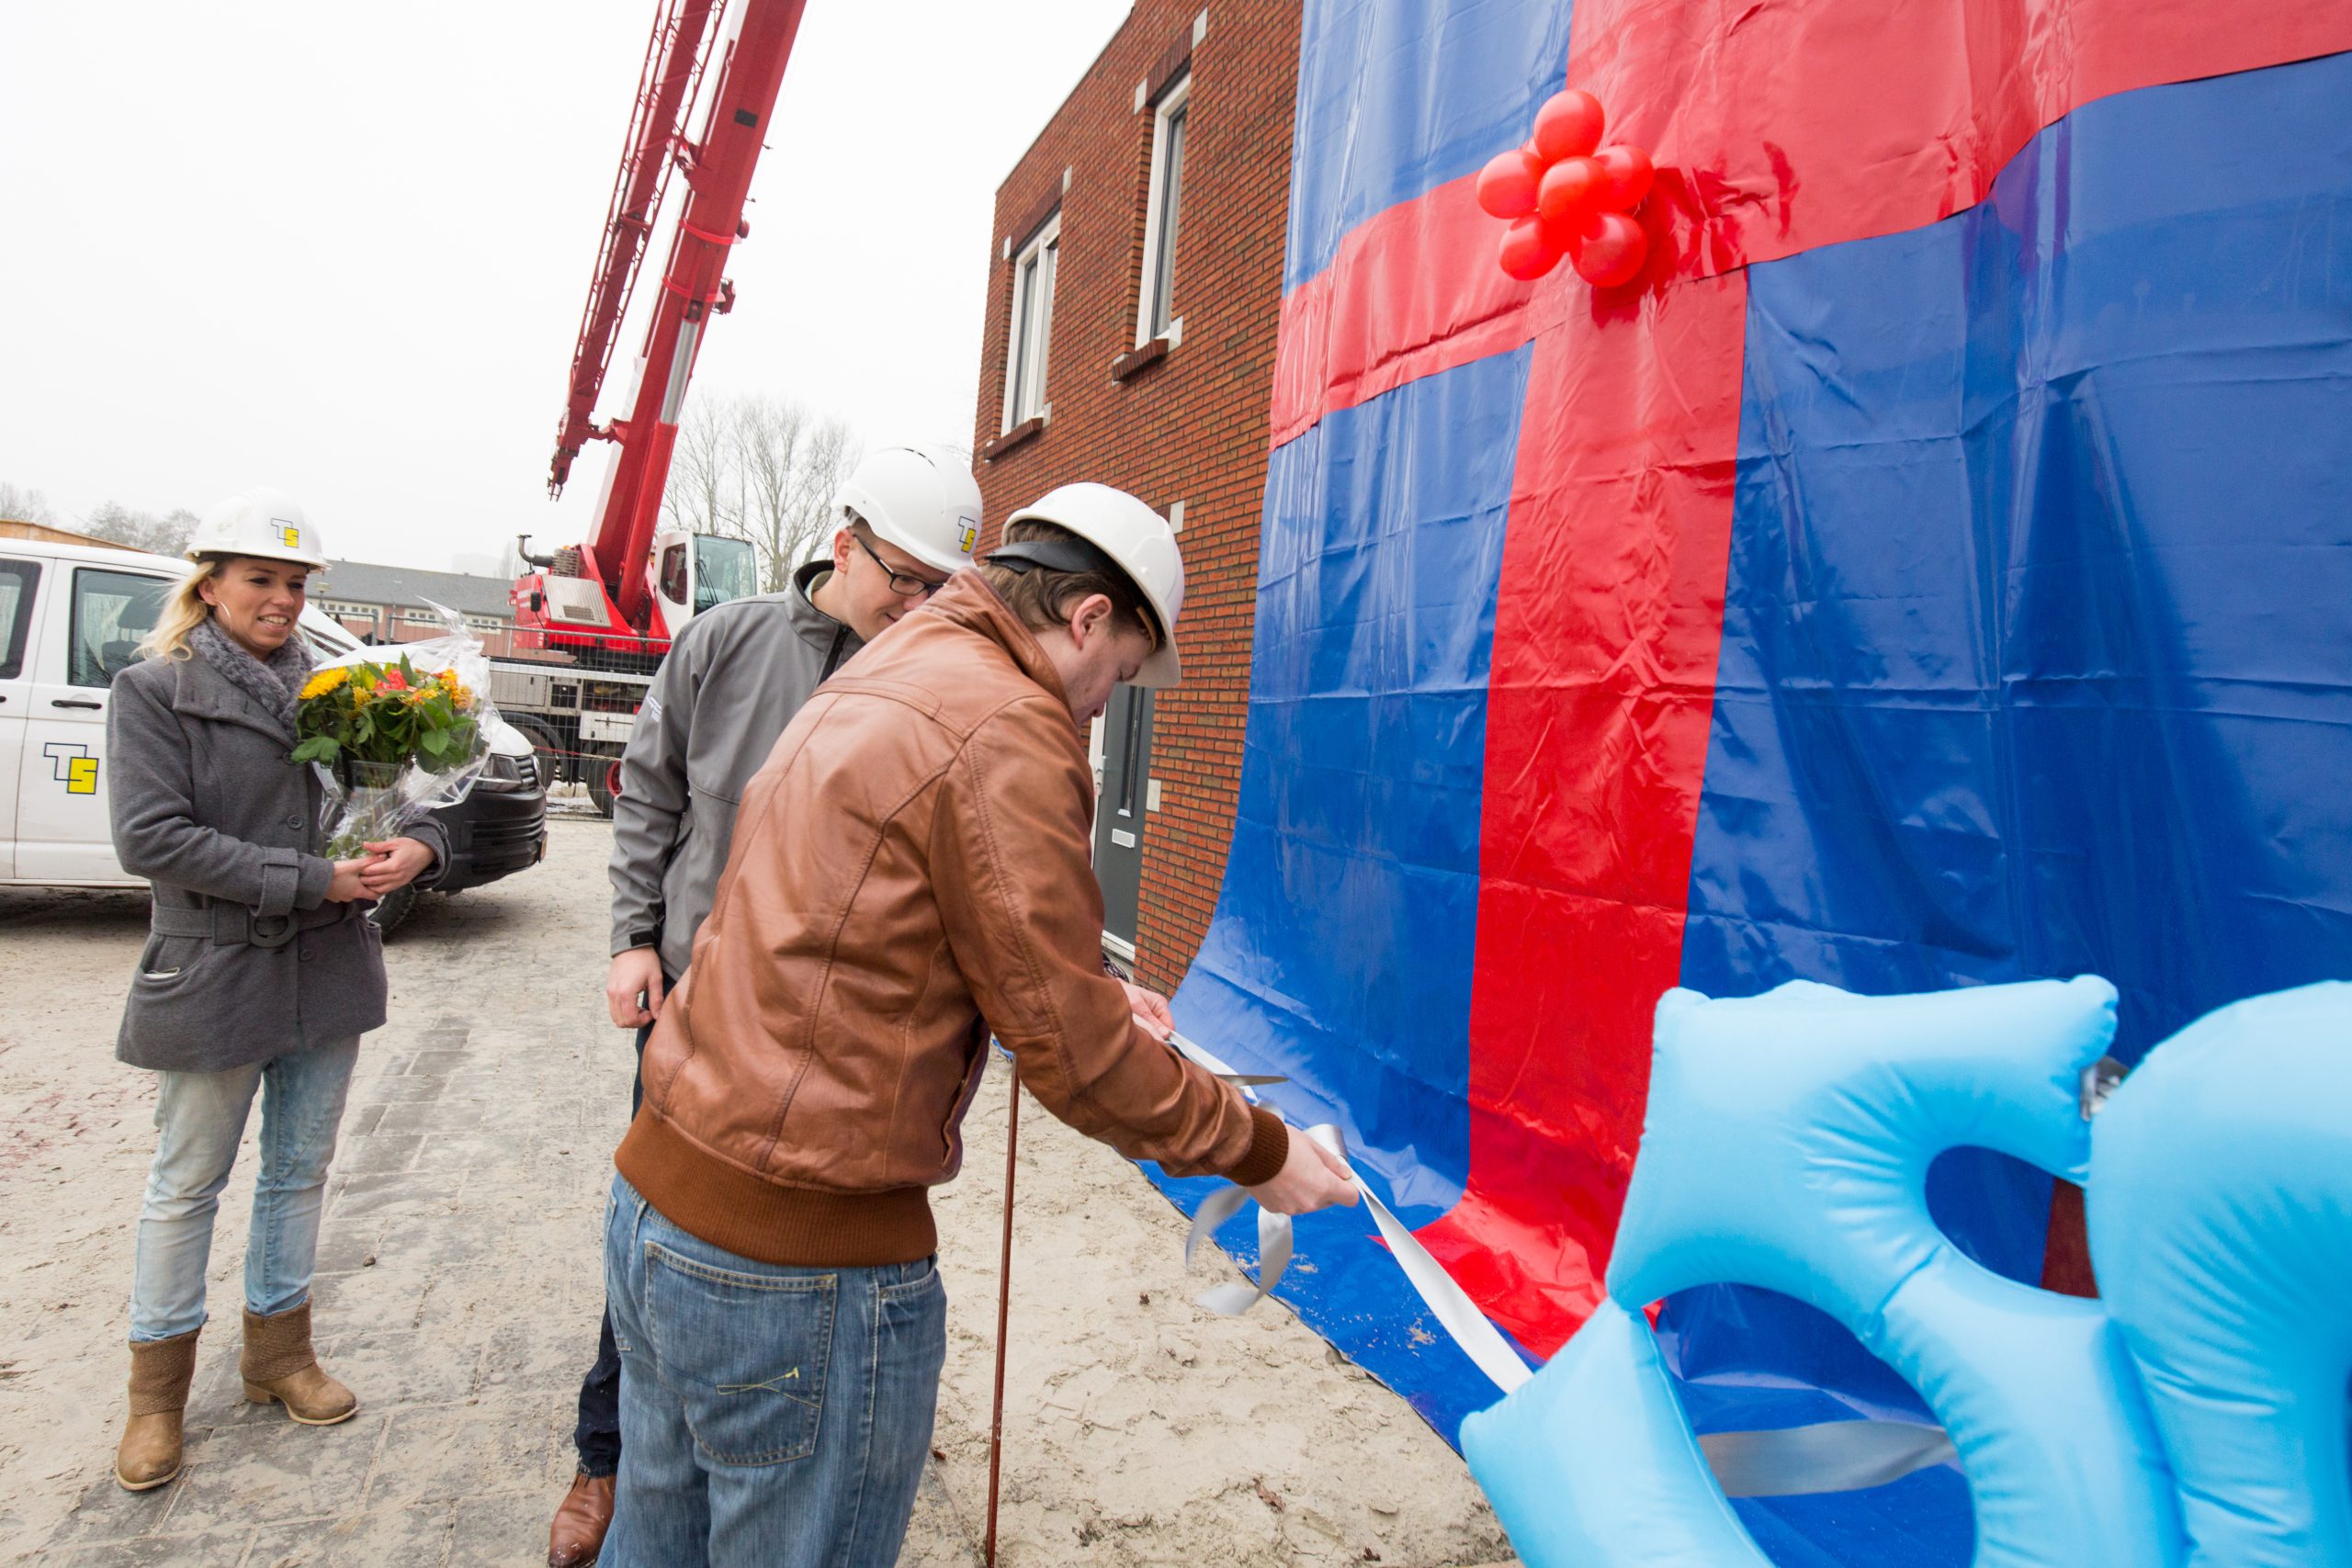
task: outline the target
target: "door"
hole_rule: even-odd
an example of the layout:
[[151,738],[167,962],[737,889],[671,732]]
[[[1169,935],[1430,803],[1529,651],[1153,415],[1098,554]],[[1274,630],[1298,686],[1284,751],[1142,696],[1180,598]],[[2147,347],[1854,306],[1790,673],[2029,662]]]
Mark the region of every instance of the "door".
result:
[[1132,960],[1136,931],[1145,821],[1148,807],[1152,695],[1149,690],[1125,684],[1114,689],[1105,717],[1102,794],[1097,805],[1094,863],[1104,904],[1105,944],[1121,957]]
[[150,572],[57,562],[62,592],[51,590],[37,638],[20,767],[16,875],[18,879],[66,883],[129,882],[113,853],[105,762],[107,695],[112,675],[138,661],[137,645],[154,626],[171,580]]
[[41,570],[41,563],[19,558],[0,556],[0,876],[14,874],[21,756],[32,682],[29,667]]

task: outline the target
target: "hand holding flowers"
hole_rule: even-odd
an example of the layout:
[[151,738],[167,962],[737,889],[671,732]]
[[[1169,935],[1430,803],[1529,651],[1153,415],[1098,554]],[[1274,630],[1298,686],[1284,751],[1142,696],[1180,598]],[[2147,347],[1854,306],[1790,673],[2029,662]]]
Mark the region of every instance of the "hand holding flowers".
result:
[[489,705],[459,672],[469,666],[478,682],[488,675],[479,645],[453,617],[452,637],[404,647],[395,658],[381,660],[353,655],[316,670],[299,694],[293,761],[316,764],[328,799],[332,820],[325,852],[338,863],[365,857],[361,897],[378,899],[431,867],[431,851],[399,830],[427,812],[463,798],[489,759],[487,728],[496,721]]
[[370,841],[361,846],[369,857],[359,876],[367,897],[378,901],[431,868],[434,852],[416,839],[402,837],[387,840]]

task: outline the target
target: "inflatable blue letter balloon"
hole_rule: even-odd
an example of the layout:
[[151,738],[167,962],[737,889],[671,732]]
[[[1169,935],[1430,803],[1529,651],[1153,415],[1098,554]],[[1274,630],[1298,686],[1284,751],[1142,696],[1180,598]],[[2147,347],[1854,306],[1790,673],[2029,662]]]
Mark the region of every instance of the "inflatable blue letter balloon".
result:
[[2165,1568],[2179,1561],[2178,1506],[2132,1367],[2101,1307],[2002,1280],[1962,1255],[1929,1219],[1924,1192],[1929,1165],[1954,1146],[1988,1146],[2077,1179],[2086,1173],[2089,1132],[2079,1112],[2079,1077],[2113,1039],[2115,991],[2105,981],[2080,978],[1873,999],[1801,981],[1753,998],[1714,1000],[1679,989],[1659,1002],[1646,1126],[1608,1277],[1611,1302],[1534,1380],[1463,1427],[1464,1450],[1531,1568],[1762,1563],[1702,1461],[1639,1309],[1684,1288],[1729,1280],[1777,1290],[1826,1311],[1916,1387],[1959,1449],[1977,1517],[1977,1563],[2011,1568]]
[[2347,1382],[2352,1382],[2352,984],[2328,983],[2241,1001],[2207,1016],[2156,1048],[2097,1118],[2088,1204],[2093,1258],[2101,1291],[2138,1365],[2178,1480],[2193,1568],[2297,1568],[2352,1564],[2352,1457],[2346,1442]]

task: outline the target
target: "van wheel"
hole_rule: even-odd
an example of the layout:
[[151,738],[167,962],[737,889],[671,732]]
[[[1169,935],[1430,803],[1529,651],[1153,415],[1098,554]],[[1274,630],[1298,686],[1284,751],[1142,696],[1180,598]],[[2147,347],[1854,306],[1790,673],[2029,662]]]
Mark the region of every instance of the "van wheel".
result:
[[620,792],[621,761],[616,757],[598,757],[591,755],[583,760],[592,804],[599,815],[610,818],[614,813],[614,802]]
[[380,934],[388,936],[409,916],[418,897],[418,891],[413,884],[395,889],[370,908],[368,917],[376,926]]

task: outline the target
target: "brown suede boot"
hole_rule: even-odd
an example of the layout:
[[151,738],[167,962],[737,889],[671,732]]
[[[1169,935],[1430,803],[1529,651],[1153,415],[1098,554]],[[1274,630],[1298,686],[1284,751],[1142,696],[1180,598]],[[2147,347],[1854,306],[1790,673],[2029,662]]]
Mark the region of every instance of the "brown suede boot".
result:
[[134,1492],[150,1490],[171,1483],[181,1472],[183,1415],[195,1369],[198,1330],[164,1339],[130,1342],[131,1369],[128,1388],[129,1418],[119,1446],[116,1472],[119,1484]]
[[309,1425],[333,1425],[348,1419],[357,1412],[357,1401],[350,1390],[320,1369],[312,1348],[310,1303],[274,1315],[260,1316],[248,1310],[243,1314],[244,1337],[241,1366],[245,1399],[257,1404],[281,1403],[293,1421]]

